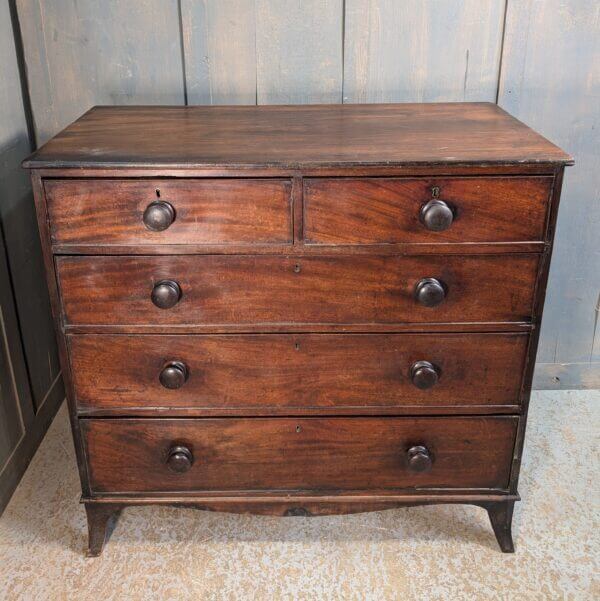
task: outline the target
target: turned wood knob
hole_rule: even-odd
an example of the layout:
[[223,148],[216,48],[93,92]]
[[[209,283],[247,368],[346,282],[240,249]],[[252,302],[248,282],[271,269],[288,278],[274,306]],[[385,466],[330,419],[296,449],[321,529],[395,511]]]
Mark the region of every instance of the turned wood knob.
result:
[[437,199],[433,199],[422,205],[420,212],[420,221],[429,231],[442,231],[448,229],[451,225],[454,218],[454,214],[450,206],[445,201]]
[[162,231],[168,228],[172,224],[175,219],[175,211],[173,206],[169,203],[165,201],[154,201],[149,204],[145,210],[143,216],[143,222],[147,228],[153,231]]
[[422,305],[426,307],[433,307],[438,305],[446,298],[446,291],[444,285],[438,280],[434,278],[424,278],[419,281],[415,287],[414,294],[416,300]]
[[411,367],[411,379],[413,384],[419,389],[424,390],[431,388],[438,382],[440,374],[440,369],[429,361],[416,361]]
[[152,290],[151,299],[155,306],[162,309],[166,309],[174,307],[180,299],[182,294],[180,286],[177,282],[170,280],[164,280],[157,283]]
[[183,386],[188,378],[188,368],[183,362],[177,361],[171,361],[164,366],[159,375],[159,380],[162,386],[168,389],[177,389]]
[[407,453],[408,467],[412,472],[424,472],[430,470],[433,462],[429,450],[424,446],[419,446],[414,446],[408,449]]
[[192,466],[194,459],[191,451],[188,447],[181,445],[175,445],[169,449],[167,460],[168,467],[174,472],[181,473],[188,471]]

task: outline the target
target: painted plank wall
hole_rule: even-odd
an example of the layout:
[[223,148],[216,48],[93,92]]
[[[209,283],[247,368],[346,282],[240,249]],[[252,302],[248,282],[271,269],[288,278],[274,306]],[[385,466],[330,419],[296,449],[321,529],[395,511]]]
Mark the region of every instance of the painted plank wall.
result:
[[567,172],[540,351],[537,384],[547,386],[597,385],[600,380],[600,334],[596,326],[599,289],[598,274],[598,240],[600,159],[597,142],[600,27],[597,0],[116,0],[107,3],[90,0],[17,0],[23,36],[38,141],[44,141],[95,103],[240,104],[423,101],[496,101],[575,155],[578,165]]
[[443,0],[346,0],[345,48],[344,63],[344,102],[428,102],[451,101],[496,101],[504,19],[505,0],[462,0],[458,2]]
[[182,21],[188,101],[193,104],[271,104],[338,103],[342,101],[343,9],[343,0],[238,0],[182,0]]
[[27,61],[28,77],[38,145],[43,143],[95,104],[184,104],[183,65],[180,30],[179,5],[178,0],[121,0],[108,2],[95,0],[17,0],[19,18]]
[[600,332],[598,326],[600,295],[600,3],[596,0],[523,0],[508,3],[498,104],[573,154],[577,164],[567,170],[562,197],[537,361],[536,382],[538,386],[571,387],[575,386],[600,387]]
[[0,476],[0,515],[64,397],[56,344],[44,274],[32,194],[28,175],[20,166],[21,162],[32,150],[17,50],[14,37],[11,9],[8,0],[0,0]]
[[29,368],[30,396],[36,410],[42,405],[48,392],[57,384],[56,393],[60,395],[58,378],[60,369],[42,260],[32,193],[28,173],[20,168],[20,163],[32,150],[24,108],[21,85],[8,1],[2,0],[0,20],[0,221],[4,236],[5,245],[0,252],[6,252],[10,275],[12,293],[15,299],[20,325],[20,335]]
[[182,31],[188,104],[256,104],[257,92],[256,29],[255,0],[181,0]]

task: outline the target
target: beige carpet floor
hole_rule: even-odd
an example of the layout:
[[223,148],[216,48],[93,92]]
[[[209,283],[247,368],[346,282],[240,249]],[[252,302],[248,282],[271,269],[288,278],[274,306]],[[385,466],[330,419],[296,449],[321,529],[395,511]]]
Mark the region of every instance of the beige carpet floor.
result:
[[79,486],[65,408],[61,410],[0,521],[0,600],[152,600],[223,599],[266,600],[285,599],[384,600],[485,599],[600,600],[600,473],[600,391],[535,392],[532,404],[520,490],[523,501],[516,506],[513,531],[517,548],[515,555],[500,554],[484,511],[476,507],[446,506],[400,509],[360,515],[313,518],[276,518],[217,514],[184,508],[126,508],[100,559],[85,558],[86,530],[83,507],[78,504]]

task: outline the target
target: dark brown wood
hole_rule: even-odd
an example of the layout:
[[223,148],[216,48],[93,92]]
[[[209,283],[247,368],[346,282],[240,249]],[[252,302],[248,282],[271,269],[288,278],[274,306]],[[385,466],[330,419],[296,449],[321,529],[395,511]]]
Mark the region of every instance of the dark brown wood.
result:
[[284,244],[260,244],[202,245],[192,244],[179,246],[171,244],[149,246],[145,245],[99,245],[59,244],[53,246],[53,252],[58,255],[174,255],[219,254],[223,255],[260,254],[294,256],[322,255],[326,247],[326,254],[331,256],[340,255],[352,256],[357,255],[373,255],[382,256],[401,255],[412,256],[457,254],[461,255],[542,253],[547,245],[543,242],[481,243],[440,243],[432,244],[408,243],[365,245],[317,245],[305,244],[299,239],[294,245]]
[[[511,550],[510,525],[523,446],[525,422],[563,168],[573,159],[492,104],[269,107],[127,107],[94,109],[31,158],[38,215],[85,504],[119,506],[161,502],[217,510],[284,515],[311,515],[372,510],[403,505],[463,502],[485,507],[503,550]],[[151,292],[164,279],[177,283],[182,294],[170,309],[154,306]],[[100,527],[91,532],[92,547],[99,549]]]
[[511,491],[517,495],[517,490],[524,445],[528,411],[540,332],[539,324],[541,324],[548,280],[557,219],[564,173],[564,167],[556,175],[553,186],[546,227],[546,238],[548,242],[548,247],[540,262],[535,289],[534,321],[538,324],[530,339],[522,386],[523,412],[524,419],[520,422],[513,454],[511,473]]
[[[182,335],[73,335],[68,337],[77,405],[80,410],[93,408],[125,413],[133,409],[151,410],[191,408],[200,416],[208,409],[260,414],[266,411],[283,413],[310,408],[334,410],[341,413],[375,408],[424,407],[433,412],[444,406],[456,407],[457,411],[480,411],[482,406],[518,405],[528,334],[436,334],[431,335],[389,334],[332,334],[188,336]],[[438,383],[424,390],[413,384],[413,364],[427,359],[438,367]],[[160,380],[165,365],[175,361],[184,362],[188,373],[187,381],[178,388],[165,389]]]
[[[504,177],[450,178],[439,177],[435,178],[339,178],[307,179],[304,183],[305,239],[307,243],[324,245],[339,244],[441,243],[516,242],[543,240],[548,201],[553,180],[551,177]],[[442,231],[432,231],[423,222],[422,209],[429,208],[429,218],[433,218],[431,202],[446,203],[452,208],[453,220]]]
[[514,553],[514,546],[512,536],[512,521],[514,505],[514,500],[505,500],[507,501],[480,503],[480,505],[486,509],[495,535],[502,552],[507,553]]
[[46,276],[59,354],[69,411],[69,416],[74,442],[74,446],[83,496],[90,496],[89,483],[86,460],[76,407],[74,401],[74,392],[72,384],[72,379],[62,318],[61,303],[50,239],[49,226],[42,180],[40,174],[34,171],[31,176],[37,218]]
[[115,504],[105,504],[85,503],[85,507],[88,527],[88,557],[96,557],[100,555],[106,542],[115,526],[119,515],[123,505]]
[[96,107],[91,109],[80,119],[41,148],[24,164],[28,167],[190,167],[285,167],[336,166],[410,164],[555,163],[570,164],[571,157],[492,103],[439,103],[435,104],[328,105],[280,106]]
[[[260,256],[112,257],[60,257],[56,259],[66,324],[112,325],[166,325],[207,324],[217,329],[220,324],[258,324],[264,331],[279,324],[369,324],[528,321],[532,311],[534,285],[538,261],[538,255],[514,255],[508,258],[503,256],[451,257],[272,257]],[[436,307],[423,307],[414,298],[415,285],[424,277],[436,277],[446,288],[446,299]],[[166,279],[177,281],[182,291],[181,300],[168,311],[155,307],[149,298],[155,283]]]
[[[47,180],[45,184],[53,243],[66,244],[119,244],[123,245],[194,244],[292,243],[292,226],[291,181],[282,179],[228,179],[191,179],[175,180],[155,179],[133,180],[116,179],[100,180],[77,179],[69,180]],[[174,212],[172,223],[160,231],[152,231],[143,220],[150,204],[168,201]]]
[[[200,491],[212,490],[231,491],[292,491],[391,490],[452,488],[507,489],[510,463],[518,419],[513,417],[392,418],[318,418],[132,419],[81,419],[89,461],[92,492],[165,492],[177,490]],[[193,465],[184,473],[174,473],[166,463],[173,445],[184,445],[195,455]],[[408,469],[407,450],[416,445],[425,446],[433,457],[430,471],[416,473]]]

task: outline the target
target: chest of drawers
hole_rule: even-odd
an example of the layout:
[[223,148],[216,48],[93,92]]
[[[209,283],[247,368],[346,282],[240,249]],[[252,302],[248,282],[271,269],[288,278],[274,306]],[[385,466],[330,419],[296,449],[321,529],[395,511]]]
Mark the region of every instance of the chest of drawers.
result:
[[168,504],[223,511],[286,515],[349,513],[420,504],[465,503],[485,507],[502,551],[512,551],[511,527],[535,355],[563,171],[571,157],[491,103],[468,104],[307,106],[301,107],[95,107],[25,161],[32,178],[88,523],[90,555],[101,553],[109,521],[127,505]]

